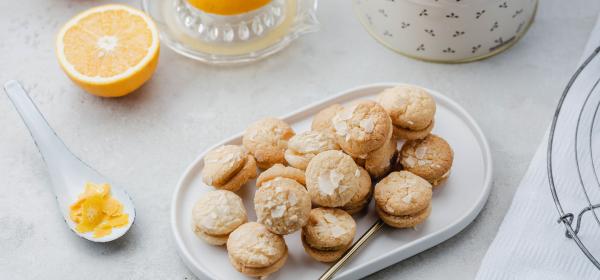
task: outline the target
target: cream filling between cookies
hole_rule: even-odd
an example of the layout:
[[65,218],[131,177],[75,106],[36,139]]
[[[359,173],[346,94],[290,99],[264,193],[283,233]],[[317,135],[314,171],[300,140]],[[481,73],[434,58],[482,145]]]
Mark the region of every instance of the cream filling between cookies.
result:
[[271,263],[267,265],[261,266],[251,265],[247,265],[242,263],[238,261],[236,261],[239,266],[243,268],[248,268],[256,270],[267,270],[272,267],[276,265],[285,258],[287,258],[288,251],[287,247],[286,247],[284,252],[281,257]]
[[396,219],[408,219],[419,216],[426,212],[428,210],[429,206],[428,204],[428,206],[421,210],[417,212],[411,214],[405,215],[397,215],[391,214],[388,212],[382,209],[380,209],[381,211],[390,216],[391,216]]
[[312,249],[320,251],[336,251],[345,249],[352,241],[349,241],[351,242],[345,244],[331,247],[322,247],[307,243]]
[[[382,208],[377,207],[379,210],[388,215],[400,218],[406,217],[406,218],[420,215],[421,214],[425,211],[427,210],[427,208],[431,205],[426,205],[424,208],[413,213],[404,215],[397,215],[389,212]],[[412,201],[412,196],[411,199]]]
[[304,234],[303,233],[301,237],[305,244],[307,244],[311,249],[319,251],[325,251],[329,252],[332,251],[336,251],[344,249],[352,243],[352,240],[349,242],[345,244],[327,247],[323,246],[319,246],[312,244],[309,242],[307,240]]
[[430,121],[428,125],[421,129],[413,129],[394,124],[392,125],[395,127],[398,129],[399,129],[412,132],[418,132],[428,130],[433,123],[433,119],[432,121]]
[[210,237],[219,238],[227,238],[229,237],[229,233],[225,234],[210,234],[205,231],[197,226],[194,229],[195,232],[203,234]]

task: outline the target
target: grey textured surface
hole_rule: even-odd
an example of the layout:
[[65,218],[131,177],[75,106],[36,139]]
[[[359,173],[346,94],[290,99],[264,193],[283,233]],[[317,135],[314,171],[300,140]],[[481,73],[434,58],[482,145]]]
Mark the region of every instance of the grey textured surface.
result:
[[269,115],[278,116],[345,89],[372,82],[393,81],[421,84],[446,94],[461,104],[477,119],[490,141],[495,167],[494,187],[486,207],[472,225],[445,243],[373,275],[372,279],[472,279],[509,206],[516,187],[548,124],[558,96],[576,65],[600,7],[599,1],[576,1],[542,0],[536,22],[521,42],[508,51],[484,61],[461,65],[441,65],[415,61],[398,55],[379,45],[367,35],[352,14],[351,6],[347,0],[322,0],[319,13],[323,30],[302,39],[282,52],[262,62],[242,67],[210,67],[179,56],[165,47],[161,53],[161,62],[153,79],[138,92],[121,99],[100,99],[84,93],[70,82],[59,68],[54,55],[54,36],[61,24],[81,10],[108,1],[27,0],[29,1],[0,1],[0,81],[20,79],[50,123],[73,151],[98,170],[126,188],[134,199],[138,213],[136,223],[126,237],[109,244],[94,244],[77,237],[68,230],[56,208],[45,167],[27,131],[4,94],[0,97],[0,279],[194,279],[177,255],[171,235],[169,213],[171,195],[180,174],[199,152],[221,139],[240,131],[252,120]]

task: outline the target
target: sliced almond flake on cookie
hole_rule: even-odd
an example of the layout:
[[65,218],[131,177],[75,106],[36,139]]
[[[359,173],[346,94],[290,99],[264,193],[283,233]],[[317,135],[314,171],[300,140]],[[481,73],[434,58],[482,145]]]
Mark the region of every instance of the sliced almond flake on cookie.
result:
[[353,115],[354,110],[356,107],[354,106],[353,108],[349,108],[341,111],[336,114],[335,118],[339,120],[344,121],[351,119]]
[[428,165],[428,163],[431,161],[425,160],[420,160],[422,159],[418,160],[418,164],[419,166]]
[[319,236],[320,236],[327,235],[325,234],[329,231],[329,227],[325,224],[321,222],[319,222],[319,225],[315,228]]
[[291,206],[295,206],[296,205],[298,201],[297,197],[295,193],[290,193],[288,197],[288,200]]
[[418,159],[424,159],[427,152],[427,147],[423,146],[420,146],[415,149],[415,155],[417,158]]
[[339,183],[343,180],[344,176],[344,175],[340,173],[335,170],[331,170],[330,173],[330,179],[333,185],[338,186],[339,186]]
[[361,172],[360,171],[359,169],[356,169],[355,174],[354,173],[355,177],[360,177]]
[[336,132],[338,135],[343,136],[347,134],[348,132],[348,128],[346,123],[342,121],[337,121],[335,122],[334,123],[334,128]]
[[359,124],[359,126],[365,130],[365,132],[369,133],[373,132],[375,124],[373,118],[369,117],[369,118],[361,120]]
[[325,213],[323,216],[326,222],[327,221],[329,223],[334,224],[338,223],[339,219],[338,221],[337,217],[329,213]]
[[320,192],[327,195],[331,195],[334,193],[338,186],[336,183],[335,186],[331,180],[330,172],[326,170],[326,172],[321,173],[318,179],[318,187]]
[[277,205],[271,212],[271,216],[274,218],[281,218],[285,214],[286,208],[284,205]]
[[263,252],[268,255],[271,256],[276,255],[277,253],[277,251],[271,246],[265,242],[264,241],[264,245],[261,247],[264,248]]
[[408,167],[413,167],[415,166],[417,162],[416,161],[413,157],[407,157],[404,161]]
[[211,229],[215,229],[217,226],[217,219],[218,217],[216,213],[212,212],[208,215],[203,217],[200,221],[200,223],[203,227]]
[[346,229],[338,225],[335,225],[331,230],[332,236],[336,238],[337,238],[343,235],[347,232]]

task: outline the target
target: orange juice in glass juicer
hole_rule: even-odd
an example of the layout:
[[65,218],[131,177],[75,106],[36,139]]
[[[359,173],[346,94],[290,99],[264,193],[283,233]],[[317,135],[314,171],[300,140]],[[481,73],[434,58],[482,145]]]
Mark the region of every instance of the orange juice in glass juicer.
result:
[[222,15],[236,15],[249,12],[260,8],[270,3],[273,0],[231,0],[227,1],[219,0],[188,0],[187,2],[192,6],[202,11],[213,14]]
[[248,62],[263,58],[282,49],[299,36],[319,29],[315,14],[318,0],[143,0],[144,8],[157,24],[161,34],[161,38],[165,44],[180,54],[205,62],[217,64]]

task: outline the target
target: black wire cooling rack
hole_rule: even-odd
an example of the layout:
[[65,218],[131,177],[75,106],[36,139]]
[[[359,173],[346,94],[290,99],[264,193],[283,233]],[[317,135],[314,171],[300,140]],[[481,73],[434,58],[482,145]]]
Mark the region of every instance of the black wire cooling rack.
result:
[[[558,222],[563,224],[566,229],[566,237],[573,240],[589,260],[599,269],[600,245],[597,234],[600,229],[600,197],[600,181],[598,175],[600,171],[600,116],[599,112],[600,104],[600,59],[598,47],[583,63],[574,74],[567,85],[561,97],[553,119],[548,141],[547,156],[547,167],[549,184],[559,216]],[[564,108],[578,108],[578,114],[566,113]]]

